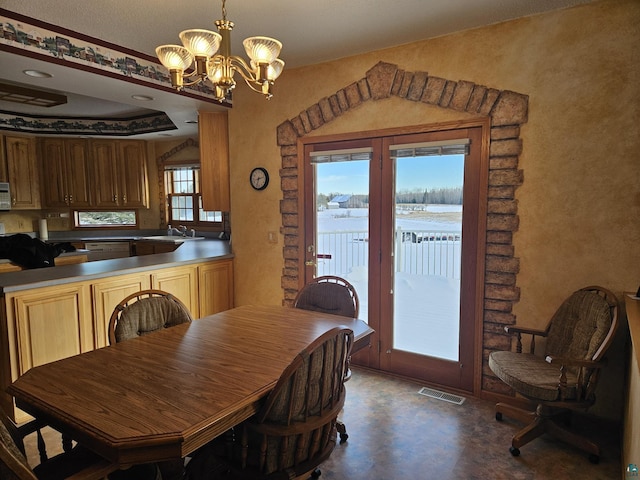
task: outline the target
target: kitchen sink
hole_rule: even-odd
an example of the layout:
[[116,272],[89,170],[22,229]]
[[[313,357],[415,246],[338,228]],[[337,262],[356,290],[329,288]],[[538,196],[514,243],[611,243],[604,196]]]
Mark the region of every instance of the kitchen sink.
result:
[[159,235],[157,236],[140,237],[140,240],[156,241],[163,242],[178,243],[186,241],[201,240],[206,238],[202,236],[192,237],[185,237],[177,235],[172,236],[166,235]]

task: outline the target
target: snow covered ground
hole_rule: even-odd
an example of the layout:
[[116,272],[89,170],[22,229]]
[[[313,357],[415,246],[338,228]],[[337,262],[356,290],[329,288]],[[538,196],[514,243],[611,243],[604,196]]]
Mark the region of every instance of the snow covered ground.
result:
[[[396,243],[396,259],[402,259],[402,265],[396,266],[394,296],[395,313],[394,330],[394,348],[451,360],[458,360],[460,273],[460,256],[461,206],[457,205],[413,206],[413,210],[396,210],[396,229],[405,232],[431,232],[432,240],[411,241],[409,236],[405,241]],[[367,297],[368,209],[330,209],[318,213],[318,240],[317,253],[332,256],[318,261],[318,275],[340,275],[355,286],[360,301],[360,318],[368,318],[369,303]],[[433,266],[427,269],[410,267],[408,263],[412,265],[420,263]],[[447,268],[441,268],[445,263]]]

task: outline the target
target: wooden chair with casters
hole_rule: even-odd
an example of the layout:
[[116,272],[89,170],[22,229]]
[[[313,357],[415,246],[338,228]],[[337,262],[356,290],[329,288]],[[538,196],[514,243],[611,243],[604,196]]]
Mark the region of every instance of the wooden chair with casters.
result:
[[[337,276],[322,276],[314,279],[303,287],[298,293],[294,301],[294,307],[302,309],[344,316],[352,318],[357,318],[359,314],[359,299],[355,288],[346,280]],[[338,421],[338,432],[340,436],[341,443],[345,442],[348,438],[346,427],[343,422]],[[351,372],[349,368],[345,381],[349,380],[351,376]]]
[[115,308],[110,318],[108,329],[109,333],[109,341],[111,345],[121,341],[133,338],[153,332],[157,330],[192,321],[192,317],[187,308],[179,299],[167,292],[155,289],[148,289],[131,294],[122,300]]
[[[502,420],[503,414],[529,424],[512,438],[511,454],[517,457],[520,453],[520,448],[546,432],[588,453],[593,464],[599,461],[600,449],[594,442],[569,430],[568,425],[569,416],[572,411],[586,410],[595,403],[595,389],[601,369],[606,365],[604,356],[612,341],[618,326],[618,301],[613,293],[601,287],[589,286],[574,292],[557,310],[544,331],[512,326],[504,328],[507,332],[515,334],[517,340],[516,351],[496,351],[489,354],[489,368],[518,394],[537,404],[537,408],[532,412],[504,403],[496,404],[496,420]],[[546,337],[545,353],[541,356],[535,354],[535,336]],[[532,335],[529,353],[522,353],[522,334]]]
[[336,428],[337,416],[344,404],[346,391],[344,385],[348,359],[353,343],[353,331],[345,327],[336,327],[320,336],[297,355],[281,375],[277,383],[254,416],[233,428],[233,434],[215,440],[198,451],[188,465],[186,478],[190,480],[215,479],[287,480],[310,474],[314,479],[320,476],[319,465],[329,457],[336,444]]
[[0,421],[0,478],[4,480],[56,480],[60,479],[87,480],[93,480],[106,479],[109,474],[118,470],[118,466],[108,461],[84,448],[77,446],[68,452],[62,453],[42,462],[33,469],[29,465],[26,458],[23,437],[20,432],[6,416],[2,415],[2,421]]

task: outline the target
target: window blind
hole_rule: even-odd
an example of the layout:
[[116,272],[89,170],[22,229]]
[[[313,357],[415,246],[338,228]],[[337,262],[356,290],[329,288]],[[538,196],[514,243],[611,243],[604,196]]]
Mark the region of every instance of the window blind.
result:
[[432,142],[405,144],[399,144],[390,146],[391,157],[394,158],[431,156],[454,155],[467,155],[469,152],[470,139],[457,139],[455,140],[449,140]]
[[310,153],[311,160],[311,164],[318,163],[345,162],[346,161],[371,160],[373,149],[370,147],[364,147],[360,148],[348,149],[343,150],[323,151],[315,151]]

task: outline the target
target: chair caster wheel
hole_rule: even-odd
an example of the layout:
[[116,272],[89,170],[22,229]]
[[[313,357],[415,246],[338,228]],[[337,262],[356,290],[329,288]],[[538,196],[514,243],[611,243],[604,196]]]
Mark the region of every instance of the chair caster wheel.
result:
[[599,456],[594,454],[590,454],[589,457],[589,461],[593,464],[598,464],[599,462]]
[[516,457],[520,455],[520,450],[517,448],[512,446],[512,447],[509,448],[509,450],[512,455],[512,456]]
[[503,416],[501,412],[496,412],[495,417],[495,418],[497,421],[501,421],[503,420]]
[[345,433],[340,433],[342,434],[339,434],[340,440],[341,445],[343,443],[348,439],[349,435]]
[[319,478],[321,475],[321,471],[319,469],[315,469],[311,474],[310,478],[315,479]]

